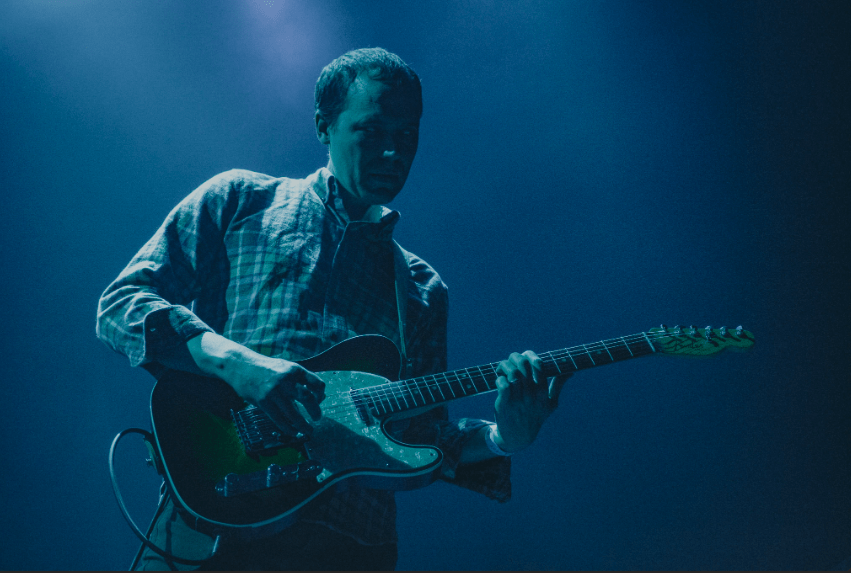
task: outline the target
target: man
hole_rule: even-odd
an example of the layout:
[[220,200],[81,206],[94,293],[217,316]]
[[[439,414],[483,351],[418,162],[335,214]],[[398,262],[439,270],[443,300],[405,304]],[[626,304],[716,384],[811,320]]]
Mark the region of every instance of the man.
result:
[[[446,288],[435,271],[415,255],[404,252],[407,327],[401,340],[397,310],[392,232],[399,215],[385,206],[402,190],[417,150],[422,103],[419,77],[397,56],[377,48],[351,51],[325,67],[317,83],[315,121],[318,140],[329,148],[329,165],[303,180],[276,178],[244,171],[231,171],[213,178],[183,200],[100,299],[97,331],[103,341],[156,375],[169,368],[221,378],[244,400],[261,408],[286,435],[310,435],[313,426],[298,410],[297,401],[314,420],[321,418],[324,381],[295,362],[358,334],[382,334],[407,350],[407,377],[446,371]],[[555,406],[564,378],[549,382],[541,373],[540,360],[530,351],[512,355],[500,364],[495,424],[477,420],[448,421],[445,407],[434,409],[390,428],[404,442],[437,444],[445,454],[440,477],[504,502],[510,496],[509,455],[528,447]],[[220,569],[393,569],[396,561],[395,506],[392,492],[349,485],[332,491],[309,504],[295,525],[272,537],[244,542],[225,539],[206,567]],[[188,518],[187,513],[166,497],[153,525],[151,541],[179,557],[204,560],[212,552],[213,536]],[[139,568],[173,568],[179,565],[146,549],[136,563]]]

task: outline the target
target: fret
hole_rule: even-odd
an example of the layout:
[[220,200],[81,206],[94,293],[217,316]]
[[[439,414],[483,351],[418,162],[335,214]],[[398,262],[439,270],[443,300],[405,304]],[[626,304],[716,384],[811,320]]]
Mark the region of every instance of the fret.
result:
[[463,389],[460,383],[457,372],[450,372],[446,377],[446,381],[453,398],[460,398],[466,395],[463,391]]
[[[380,405],[383,410],[380,414],[384,415],[392,412],[392,409],[387,407],[389,406],[384,398],[377,398],[377,404]],[[374,404],[376,401],[376,397],[374,393],[370,392],[373,398]],[[377,392],[379,387],[376,387]]]
[[391,412],[394,412],[393,401],[395,401],[399,410],[401,410],[401,404],[399,404],[398,400],[392,392],[389,384],[382,384],[380,388],[383,395],[382,399],[385,403],[386,408]]
[[586,345],[583,344],[582,346],[585,352],[585,353],[591,361],[593,366],[596,366],[596,362],[593,359],[593,358],[587,348]]
[[614,361],[619,361],[628,359],[634,356],[633,355],[632,351],[617,339],[608,340],[609,344],[607,348]]
[[497,371],[497,367],[493,364],[483,366],[486,370],[483,374],[483,384],[485,389],[481,392],[487,392],[495,389],[495,381],[498,376]]
[[393,413],[395,410],[386,389],[382,389],[382,395],[381,400],[386,412],[389,413]]
[[[476,376],[471,375],[470,378],[473,387],[474,393],[479,393],[483,391],[484,390],[480,390],[476,383]],[[484,382],[484,385],[486,389],[487,387],[487,380],[483,373],[481,373],[481,368],[479,368],[479,370],[481,374],[482,382]]]
[[[405,404],[405,410],[410,409],[410,407],[402,389],[402,384],[399,382],[394,383],[395,389],[394,387],[393,392],[396,398],[398,404],[398,398],[400,395]],[[400,408],[401,410],[401,403]]]
[[[367,394],[367,395],[372,402],[373,405],[374,415],[379,416],[377,415],[383,414],[379,410],[379,406],[380,402],[376,402],[376,400],[371,390]],[[385,411],[384,413],[386,413],[386,409]]]
[[567,351],[568,357],[569,357],[573,365],[575,371],[577,371],[580,369],[579,368],[572,355],[570,351],[568,349]]
[[[409,381],[405,380],[398,382],[399,386],[403,393],[403,398],[405,395],[405,391],[411,399],[414,408],[418,407],[421,404],[417,404],[416,395],[412,390]],[[407,399],[405,399],[406,403],[407,406]]]
[[[458,380],[458,376],[457,372],[453,372],[447,373],[446,379],[450,390],[452,392],[453,398],[459,397],[459,394],[465,395],[467,394],[463,394],[463,388]],[[458,392],[456,392],[456,388],[453,385],[453,375],[458,388]]]
[[458,397],[455,392],[451,382],[450,375],[455,373],[449,372],[442,375],[444,383],[445,383],[447,388],[451,394],[452,398],[450,399],[455,399]]
[[413,381],[414,385],[413,390],[411,387],[411,381],[403,381],[408,391],[411,396],[414,403],[414,407],[418,406],[416,399],[418,395],[422,401],[422,406],[426,405],[426,401],[424,397],[421,393],[415,381]]
[[[425,383],[425,387],[428,391],[431,398],[432,403],[435,403],[436,401],[435,396],[434,396],[428,383]],[[422,380],[422,378],[418,379],[416,380]]]
[[464,388],[463,384],[461,380],[461,376],[458,371],[455,371],[451,374],[453,375],[449,382],[455,382],[455,389],[457,394],[465,396],[468,395]]
[[[401,406],[390,388],[388,383],[388,385],[384,385],[383,391],[385,404],[391,413],[397,411],[397,410],[401,411]],[[394,401],[397,404],[394,408]]]
[[[402,383],[410,396],[413,402],[413,407],[415,408],[419,406],[420,404],[417,403],[417,392],[415,392],[416,388],[412,389],[411,385],[410,385],[409,381],[401,381],[401,385]],[[422,401],[423,402],[421,405],[425,405],[425,401],[423,398]]]
[[425,395],[421,389],[420,391],[420,381],[422,381],[425,388],[428,392],[429,398],[431,398],[431,403],[433,404],[437,401],[431,391],[431,388],[426,381],[421,378],[417,378],[416,380],[417,386],[418,391],[419,390],[420,394],[423,398],[423,404],[427,403],[426,402]]
[[493,371],[492,376],[489,381],[488,387],[491,391],[496,389],[496,380],[498,376],[498,368],[497,364],[493,363],[488,366]]
[[[474,374],[469,370],[471,369],[466,369],[463,374],[458,376],[458,380],[463,392],[468,396],[476,393],[475,388],[472,382]],[[471,393],[471,387],[473,391]]]
[[596,364],[590,354],[588,354],[586,349],[586,351],[580,351],[575,354],[571,353],[571,357],[578,370],[590,368],[596,366]]
[[605,343],[605,341],[601,341],[600,345],[601,344],[608,354],[612,362],[616,361],[615,360]]
[[558,374],[562,374],[562,371],[560,367],[559,366],[558,360],[556,360],[551,358],[547,361],[552,363],[555,367],[558,373]]
[[629,352],[631,357],[634,356],[631,349],[630,349],[629,345],[626,341],[624,337],[620,337],[620,338],[623,342],[625,346]]
[[[615,360],[605,343],[606,342],[601,341],[594,345],[594,350],[587,349],[587,346],[583,345],[592,361],[594,366],[598,366],[615,362]],[[606,362],[604,358],[609,357],[609,362]],[[602,349],[598,348],[602,346]]]
[[[447,399],[445,395],[440,387],[440,383],[439,382],[435,382],[437,383],[435,384],[438,390],[441,395],[443,401],[446,401]],[[445,379],[445,374],[441,374],[441,377],[442,375]],[[435,378],[437,378],[436,375]]]
[[394,388],[392,384],[388,385],[388,389],[390,396],[392,396],[396,403],[400,411],[404,410],[406,408],[403,408],[401,403],[399,401],[399,394]]
[[475,373],[470,369],[466,369],[460,372],[456,370],[457,379],[460,386],[466,397],[467,396],[476,394],[474,382]]

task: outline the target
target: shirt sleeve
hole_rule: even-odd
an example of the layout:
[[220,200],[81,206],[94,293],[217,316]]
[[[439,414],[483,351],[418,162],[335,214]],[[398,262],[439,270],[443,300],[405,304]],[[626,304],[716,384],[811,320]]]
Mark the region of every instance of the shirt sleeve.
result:
[[200,186],[174,208],[154,235],[141,249],[102,295],[98,304],[96,334],[110,348],[129,357],[132,366],[144,366],[154,373],[161,368],[156,359],[170,353],[195,335],[213,330],[190,310],[189,306],[218,267],[215,258],[224,254],[223,234],[233,197],[234,177],[228,172],[215,177]]
[[510,476],[511,462],[509,457],[499,457],[471,464],[460,465],[459,461],[465,442],[481,428],[490,423],[479,419],[462,418],[457,420],[449,420],[447,407],[439,407],[413,418],[404,433],[403,441],[414,443],[431,443],[440,448],[444,455],[443,463],[440,469],[439,479],[484,495],[499,502],[508,502],[511,496],[511,485]]
[[[489,423],[483,420],[466,418],[449,420],[448,407],[442,406],[410,419],[410,423],[402,433],[402,441],[409,443],[429,443],[437,446],[444,454],[439,479],[482,494],[500,502],[506,502],[511,498],[510,463],[510,457],[494,458],[473,464],[459,465],[460,456],[466,442],[481,428]],[[412,368],[414,377],[445,372],[447,368],[447,340],[448,290],[436,274],[428,281],[420,280],[422,273],[416,262],[412,261],[411,267],[415,278],[414,283],[420,285],[421,295],[426,311],[413,314],[409,305],[409,319],[413,315],[417,317],[415,330],[407,329],[411,342]]]

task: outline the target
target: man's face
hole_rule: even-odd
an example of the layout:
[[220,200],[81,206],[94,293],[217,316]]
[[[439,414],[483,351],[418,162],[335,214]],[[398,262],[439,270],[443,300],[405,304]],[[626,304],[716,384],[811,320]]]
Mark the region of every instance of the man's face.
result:
[[409,92],[361,75],[350,86],[344,108],[332,126],[317,114],[316,122],[319,139],[330,147],[329,169],[343,188],[349,202],[363,210],[372,205],[389,203],[400,191],[404,185],[418,147],[419,116],[417,107]]

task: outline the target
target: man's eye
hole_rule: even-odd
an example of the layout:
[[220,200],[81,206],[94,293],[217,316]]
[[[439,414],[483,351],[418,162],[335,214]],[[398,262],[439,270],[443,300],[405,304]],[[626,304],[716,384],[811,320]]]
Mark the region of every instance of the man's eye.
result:
[[399,132],[400,136],[406,141],[413,142],[417,138],[418,134],[418,130],[414,129],[404,129]]

